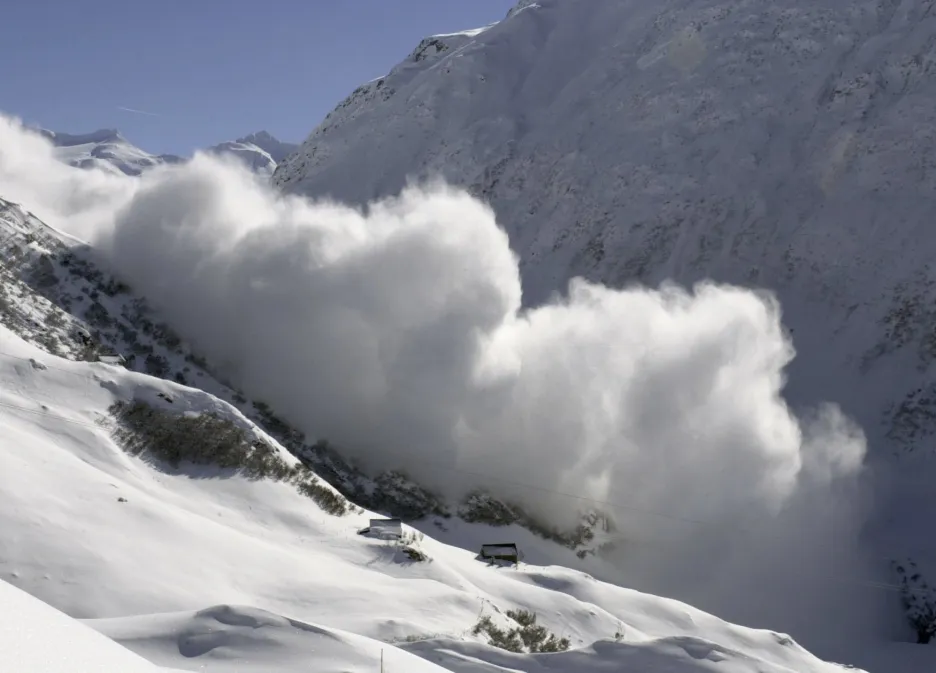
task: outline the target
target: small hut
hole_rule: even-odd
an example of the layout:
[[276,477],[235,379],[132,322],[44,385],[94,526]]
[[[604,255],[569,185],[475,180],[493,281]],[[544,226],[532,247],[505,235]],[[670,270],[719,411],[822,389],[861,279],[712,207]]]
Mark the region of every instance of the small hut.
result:
[[402,538],[402,520],[395,518],[389,518],[387,519],[371,519],[367,531],[370,535],[384,539],[391,538]]
[[107,364],[113,365],[124,366],[125,364],[125,359],[119,353],[115,353],[101,353],[98,357],[98,361]]
[[506,561],[517,565],[523,557],[516,544],[512,543],[499,543],[497,544],[486,544],[481,546],[480,558],[491,562],[498,561]]

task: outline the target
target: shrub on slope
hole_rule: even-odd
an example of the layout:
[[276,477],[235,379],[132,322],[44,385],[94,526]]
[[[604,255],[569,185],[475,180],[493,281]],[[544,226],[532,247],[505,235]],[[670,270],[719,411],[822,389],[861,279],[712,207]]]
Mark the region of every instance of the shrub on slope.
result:
[[271,479],[275,481],[287,481],[295,486],[300,493],[312,499],[326,512],[340,517],[349,511],[348,501],[320,482],[309,467],[300,462],[291,465],[281,458],[274,447],[261,439],[251,439],[243,429],[231,421],[211,413],[189,416],[183,416],[158,409],[142,401],[129,403],[117,401],[109,409],[117,423],[113,436],[119,445],[131,455],[138,456],[144,453],[177,469],[184,462],[199,465],[210,465],[235,471],[248,479]]
[[545,652],[558,652],[568,650],[570,642],[568,638],[559,638],[537,623],[537,616],[535,612],[524,610],[508,610],[505,615],[518,625],[507,629],[503,629],[495,625],[491,617],[486,615],[481,617],[473,629],[473,634],[478,635],[484,633],[488,637],[490,645],[512,652],[528,652],[532,653]]
[[903,563],[895,563],[895,569],[900,578],[901,586],[901,595],[908,620],[917,634],[917,643],[922,644],[928,644],[936,634],[936,592],[927,583],[914,562],[908,559]]

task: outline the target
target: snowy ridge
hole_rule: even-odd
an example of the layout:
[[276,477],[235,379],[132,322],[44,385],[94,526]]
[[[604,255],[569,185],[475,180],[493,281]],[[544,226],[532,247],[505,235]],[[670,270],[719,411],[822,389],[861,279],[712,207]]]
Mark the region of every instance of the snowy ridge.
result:
[[[85,134],[69,134],[43,130],[38,131],[55,145],[55,155],[63,162],[75,167],[87,169],[96,168],[108,172],[129,175],[137,175],[156,166],[183,163],[185,158],[169,154],[153,155],[135,146],[118,131],[113,129],[103,129]],[[280,141],[264,130],[238,139],[211,146],[203,150],[210,153],[229,156],[238,160],[260,176],[269,177],[274,172],[276,165],[299,146]]]
[[270,156],[274,162],[280,162],[297,149],[299,144],[283,142],[279,140],[266,131],[260,131],[238,139],[234,142],[240,143],[249,144],[257,147]]
[[183,158],[173,155],[153,155],[142,150],[133,145],[117,131],[112,129],[104,129],[92,133],[75,135],[42,130],[42,134],[56,146],[56,156],[65,163],[80,168],[95,168],[110,172],[122,173],[128,175],[138,175],[145,170],[164,164],[181,163]]
[[275,138],[267,132],[261,131],[236,140],[222,143],[210,147],[205,151],[215,154],[232,156],[243,162],[252,171],[265,177],[271,177],[276,168],[277,164],[298,148],[296,144],[282,142]]
[[258,174],[269,177],[273,174],[276,164],[270,154],[254,144],[240,141],[228,141],[211,147],[205,151],[213,154],[233,156],[244,163],[249,169]]
[[[223,470],[176,469],[126,454],[114,441],[108,409],[115,400],[141,399],[177,414],[213,412],[263,437],[236,409],[205,392],[103,364],[74,362],[50,356],[0,327],[0,413],[4,451],[0,453],[0,487],[6,504],[0,511],[0,576],[68,614],[91,619],[90,625],[158,664],[187,670],[242,671],[298,671],[334,655],[347,662],[348,670],[372,670],[384,648],[389,660],[412,670],[490,671],[519,670],[596,671],[638,660],[645,671],[693,671],[701,660],[720,661],[728,671],[830,672],[841,668],[820,661],[783,635],[731,625],[686,605],[602,583],[576,570],[524,564],[517,570],[488,566],[471,553],[413,533],[406,543],[420,549],[425,561],[413,562],[402,547],[355,534],[371,513],[330,516],[285,483],[245,479]],[[531,610],[546,628],[571,639],[575,654],[504,656],[473,629],[482,613],[507,626],[509,609]],[[410,641],[406,648],[428,662],[419,666],[388,643]]]

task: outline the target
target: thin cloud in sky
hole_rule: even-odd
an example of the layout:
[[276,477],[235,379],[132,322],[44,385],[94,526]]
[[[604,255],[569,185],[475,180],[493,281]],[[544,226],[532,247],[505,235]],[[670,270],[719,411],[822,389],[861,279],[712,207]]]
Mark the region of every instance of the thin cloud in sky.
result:
[[162,116],[157,113],[150,112],[132,108],[121,106],[117,106],[117,109],[122,111],[150,116]]

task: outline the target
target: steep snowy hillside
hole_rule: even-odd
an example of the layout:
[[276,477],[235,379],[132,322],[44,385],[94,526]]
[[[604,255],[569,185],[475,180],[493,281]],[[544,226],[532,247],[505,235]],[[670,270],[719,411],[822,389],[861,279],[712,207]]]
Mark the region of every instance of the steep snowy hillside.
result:
[[[129,175],[139,175],[147,169],[161,165],[183,163],[185,158],[170,154],[153,155],[135,146],[116,130],[104,129],[91,133],[74,135],[43,130],[39,131],[55,145],[57,157],[66,164],[81,168],[97,168],[108,172]],[[294,144],[281,142],[264,130],[235,140],[222,143],[206,148],[207,152],[234,157],[259,175],[268,177],[274,172],[277,163],[294,151],[298,146]]]
[[150,663],[26,593],[0,580],[0,664],[3,670],[34,673],[100,673],[104,671],[119,671],[123,673],[173,673],[170,669],[155,667]]
[[875,554],[936,557],[920,522],[936,517],[934,436],[936,432],[936,270],[936,240],[929,227],[936,204],[932,109],[936,102],[936,81],[930,75],[936,61],[936,19],[931,0],[810,1],[640,0],[543,0],[522,3],[504,20],[484,30],[429,39],[386,76],[359,87],[324,120],[273,177],[285,192],[334,197],[357,204],[398,191],[409,178],[439,175],[489,200],[521,260],[525,304],[539,304],[577,275],[620,287],[636,281],[654,285],[667,278],[686,284],[706,277],[776,292],[797,350],[784,394],[796,408],[832,399],[860,422],[869,439],[875,521],[868,537]]
[[[292,672],[315,670],[373,671],[383,655],[387,671],[555,671],[563,673],[614,670],[633,665],[644,671],[697,671],[766,672],[831,673],[842,668],[819,661],[785,635],[732,625],[684,604],[601,583],[578,571],[523,563],[517,568],[488,565],[471,552],[439,543],[406,527],[402,541],[386,542],[357,533],[372,514],[352,507],[341,514],[318,491],[336,495],[271,438],[232,406],[204,392],[106,364],[71,361],[49,355],[0,326],[0,530],[0,576],[160,665],[185,670]],[[0,604],[0,635],[7,637],[22,598]],[[0,667],[7,671],[18,651],[0,647]],[[48,617],[50,631],[61,619]],[[923,670],[901,665],[890,670]]]
[[936,20],[929,0],[728,2],[721,0],[542,0],[523,7],[489,29],[429,39],[386,76],[359,87],[327,117],[273,177],[281,189],[358,203],[398,191],[408,178],[438,174],[490,200],[521,259],[526,303],[539,304],[576,274],[618,286],[637,281],[655,284],[668,277],[686,284],[706,277],[777,291],[799,354],[792,366],[789,396],[795,403],[834,399],[859,418],[872,439],[872,453],[899,453],[902,460],[929,454],[936,423],[932,303],[936,238],[927,234],[936,188],[931,174],[933,125],[928,112],[936,99],[931,70]]

